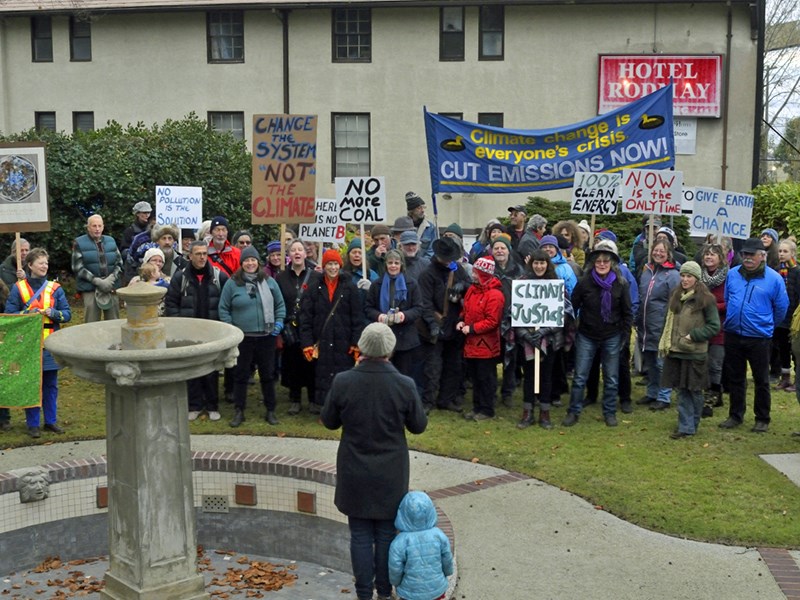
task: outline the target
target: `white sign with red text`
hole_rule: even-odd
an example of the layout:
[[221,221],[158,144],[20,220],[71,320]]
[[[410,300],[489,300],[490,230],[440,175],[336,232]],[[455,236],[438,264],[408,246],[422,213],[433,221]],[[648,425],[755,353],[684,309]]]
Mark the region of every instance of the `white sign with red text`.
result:
[[673,116],[721,117],[722,69],[722,57],[718,55],[692,56],[679,55],[599,55],[599,81],[598,114],[603,114],[652,93],[674,82]]
[[662,170],[630,169],[623,169],[622,174],[621,190],[622,202],[622,212],[681,216],[683,173],[678,171]]

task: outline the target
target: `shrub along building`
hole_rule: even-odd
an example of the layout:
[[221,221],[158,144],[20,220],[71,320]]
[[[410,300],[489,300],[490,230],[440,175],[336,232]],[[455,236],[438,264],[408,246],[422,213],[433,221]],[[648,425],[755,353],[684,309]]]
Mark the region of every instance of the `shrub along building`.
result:
[[[684,172],[684,183],[744,192],[753,187],[760,107],[761,50],[763,43],[763,1],[621,2],[604,4],[589,0],[566,3],[549,1],[465,2],[422,0],[281,1],[223,0],[212,2],[192,0],[18,0],[0,3],[0,87],[0,128],[5,135],[34,127],[70,131],[100,128],[110,119],[123,124],[178,119],[192,112],[207,118],[210,126],[252,143],[253,114],[285,113],[318,115],[316,158],[317,197],[333,198],[335,176],[373,175],[386,177],[390,219],[405,213],[404,192],[414,190],[427,200],[429,216],[432,211],[423,109],[472,122],[516,129],[543,129],[584,121],[675,81],[676,169]],[[457,193],[438,195],[439,223],[459,222],[465,228],[476,228],[537,192],[501,195]],[[568,189],[540,194],[555,199],[568,199]]]

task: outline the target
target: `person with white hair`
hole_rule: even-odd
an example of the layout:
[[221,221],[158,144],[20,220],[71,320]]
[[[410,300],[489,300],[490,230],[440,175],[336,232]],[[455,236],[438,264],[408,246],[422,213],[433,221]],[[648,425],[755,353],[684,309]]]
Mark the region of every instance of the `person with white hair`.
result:
[[104,224],[102,216],[95,214],[87,218],[87,234],[78,237],[74,242],[71,261],[72,270],[76,279],[76,288],[83,298],[86,323],[100,321],[102,317],[106,320],[119,319],[119,301],[115,292],[120,285],[123,266],[122,256],[113,237],[104,234]]
[[410,461],[405,431],[420,435],[427,427],[427,418],[413,380],[399,372],[389,360],[395,347],[396,339],[390,327],[384,323],[374,322],[365,327],[358,341],[361,355],[356,366],[335,376],[321,413],[321,422],[329,429],[343,429],[337,456],[337,476],[334,502],[339,511],[347,516],[351,536],[350,549],[357,598],[361,600],[372,599],[375,590],[379,600],[393,597],[388,564],[389,549],[395,534],[394,520],[399,506],[409,487]]

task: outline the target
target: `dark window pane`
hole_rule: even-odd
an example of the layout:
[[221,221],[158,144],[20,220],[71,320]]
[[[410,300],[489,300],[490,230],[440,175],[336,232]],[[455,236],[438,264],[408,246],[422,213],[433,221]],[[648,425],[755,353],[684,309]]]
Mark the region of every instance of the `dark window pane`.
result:
[[480,45],[479,54],[481,59],[503,59],[504,31],[504,8],[501,4],[492,6],[483,6],[480,10]]
[[369,61],[371,57],[371,13],[369,9],[337,9],[332,12],[333,24],[333,61]]
[[35,126],[37,130],[44,131],[56,131],[56,112],[35,112]]
[[71,17],[70,20],[70,57],[72,61],[90,61],[92,57],[91,50],[91,23],[87,20],[81,20]]
[[84,131],[92,131],[94,128],[94,112],[73,112],[73,132]]
[[244,36],[243,15],[242,11],[217,11],[207,13],[208,33],[208,61],[213,62],[244,62]]
[[440,12],[440,60],[464,60],[464,7],[443,7]]
[[487,125],[497,127],[503,127],[503,113],[478,113],[478,123],[483,125]]

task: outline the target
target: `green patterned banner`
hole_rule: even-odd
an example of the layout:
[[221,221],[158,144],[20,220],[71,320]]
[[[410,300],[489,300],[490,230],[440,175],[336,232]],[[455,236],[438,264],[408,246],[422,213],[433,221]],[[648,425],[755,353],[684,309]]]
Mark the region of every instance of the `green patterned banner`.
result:
[[42,362],[42,316],[38,314],[27,314],[23,315],[0,315],[0,407],[26,408],[41,406]]

